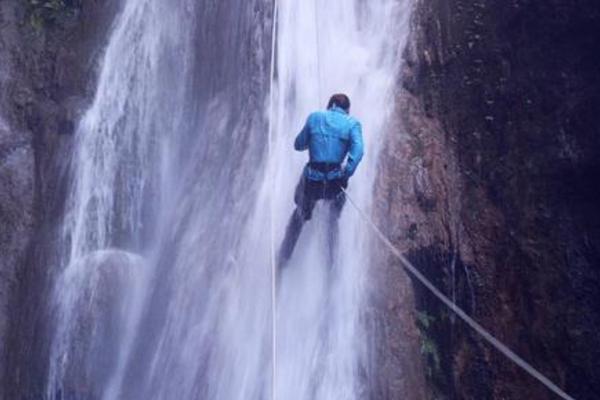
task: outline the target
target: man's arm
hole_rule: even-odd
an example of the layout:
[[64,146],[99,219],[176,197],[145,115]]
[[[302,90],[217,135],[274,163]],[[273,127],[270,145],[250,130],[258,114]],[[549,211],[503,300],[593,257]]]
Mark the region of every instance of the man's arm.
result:
[[361,125],[358,121],[353,127],[350,134],[350,146],[347,161],[344,170],[344,177],[347,179],[353,175],[364,154],[364,148],[362,134],[362,129]]
[[294,148],[298,151],[302,151],[307,150],[309,146],[311,117],[313,115],[310,115],[307,120],[303,128],[297,136],[294,143]]

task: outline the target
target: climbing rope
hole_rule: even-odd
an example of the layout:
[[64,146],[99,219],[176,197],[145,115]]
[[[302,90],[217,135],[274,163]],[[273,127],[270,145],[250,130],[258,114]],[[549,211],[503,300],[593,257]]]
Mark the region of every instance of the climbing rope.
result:
[[375,232],[377,236],[401,262],[406,270],[418,280],[433,294],[449,308],[468,325],[472,328],[497,350],[543,384],[549,389],[563,399],[568,400],[573,400],[575,399],[566,393],[530,364],[515,353],[491,334],[477,322],[470,317],[459,307],[439,290],[422,274],[418,270],[387,237],[374,222],[356,203],[344,188],[341,188],[349,202],[363,220]]
[[314,4],[314,14],[315,32],[316,52],[317,74],[317,106],[319,109],[319,103],[322,99],[321,84],[321,80],[322,74],[321,76],[320,49],[320,34],[318,12],[318,3],[317,5],[318,0],[315,0],[313,4]]
[[[276,382],[277,360],[277,264],[275,252],[274,237],[274,208],[273,195],[269,196],[269,215],[270,255],[271,277],[271,297],[272,327],[272,376],[271,383],[272,399],[276,400]],[[272,163],[274,132],[274,124],[275,110],[274,91],[273,87],[275,79],[275,67],[277,23],[278,17],[278,1],[274,0],[272,13],[273,17],[272,30],[270,77],[269,98],[269,111],[268,142],[268,160]],[[272,182],[271,188],[274,188],[274,170],[269,171]]]

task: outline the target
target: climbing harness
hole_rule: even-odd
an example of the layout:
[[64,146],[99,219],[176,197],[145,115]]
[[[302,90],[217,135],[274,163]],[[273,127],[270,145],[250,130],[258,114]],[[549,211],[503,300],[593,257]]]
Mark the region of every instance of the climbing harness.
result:
[[530,364],[515,353],[491,334],[477,322],[470,317],[458,306],[438,289],[422,274],[418,270],[387,237],[379,228],[371,218],[360,208],[344,188],[339,187],[345,194],[349,202],[358,213],[362,220],[368,224],[376,235],[401,262],[406,270],[419,281],[433,294],[449,308],[468,325],[472,328],[497,350],[543,384],[549,389],[563,399],[568,400],[573,400],[575,399],[566,393]]

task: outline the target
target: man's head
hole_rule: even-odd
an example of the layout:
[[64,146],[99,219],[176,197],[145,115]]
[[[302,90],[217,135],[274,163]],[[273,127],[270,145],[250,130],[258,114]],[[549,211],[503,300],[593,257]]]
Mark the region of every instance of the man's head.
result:
[[338,107],[341,108],[347,112],[349,112],[350,106],[350,100],[347,95],[343,94],[334,94],[330,99],[328,104],[327,109],[330,109],[334,107]]

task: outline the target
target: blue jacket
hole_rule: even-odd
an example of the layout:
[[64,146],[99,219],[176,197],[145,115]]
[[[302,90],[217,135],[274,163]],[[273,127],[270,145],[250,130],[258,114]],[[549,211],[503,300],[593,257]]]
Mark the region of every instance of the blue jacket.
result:
[[305,176],[311,180],[317,181],[332,180],[342,178],[349,178],[355,171],[363,156],[364,150],[361,125],[359,121],[352,117],[345,111],[337,106],[328,110],[316,112],[310,114],[304,127],[295,139],[294,148],[298,151],[309,150],[309,157],[311,162],[333,163],[342,164],[346,158],[346,163],[341,168],[326,173],[317,170],[307,165],[304,171]]

